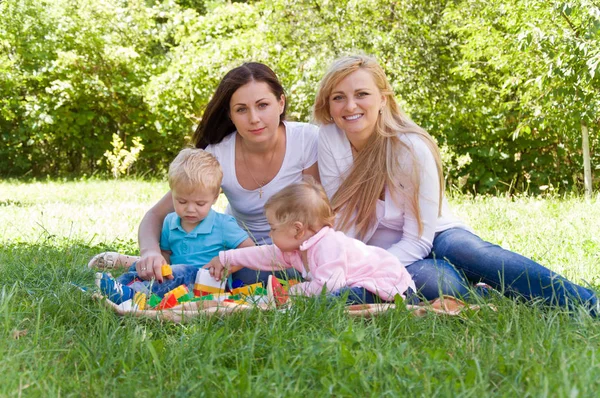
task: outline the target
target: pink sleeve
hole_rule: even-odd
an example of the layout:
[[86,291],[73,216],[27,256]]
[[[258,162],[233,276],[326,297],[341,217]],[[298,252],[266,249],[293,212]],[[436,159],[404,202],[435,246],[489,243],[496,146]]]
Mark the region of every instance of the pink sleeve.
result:
[[241,266],[255,270],[270,271],[277,271],[282,269],[291,268],[292,266],[280,250],[274,245],[263,245],[223,251],[219,252],[219,258],[222,264],[228,264],[236,266]]
[[347,285],[347,265],[345,249],[343,243],[334,238],[324,237],[314,248],[309,264],[312,277],[311,281],[302,283],[295,285],[291,288],[293,293],[305,295],[319,295],[322,291],[324,286],[326,286],[326,292],[329,293],[337,290]]

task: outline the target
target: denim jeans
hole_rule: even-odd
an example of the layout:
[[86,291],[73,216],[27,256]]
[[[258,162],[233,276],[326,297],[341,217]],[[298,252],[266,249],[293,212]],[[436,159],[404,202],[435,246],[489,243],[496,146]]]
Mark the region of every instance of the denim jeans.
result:
[[238,271],[230,275],[234,282],[239,281],[245,285],[249,285],[260,282],[266,287],[267,285],[269,275],[273,275],[278,278],[284,280],[295,279],[300,280],[303,278],[296,271],[295,269],[287,269],[283,271],[272,272],[268,271],[258,271],[247,268],[243,268]]
[[[328,294],[328,297],[342,297],[347,293],[346,305],[362,304],[385,303],[386,302],[373,293],[361,287],[345,287]],[[405,294],[406,298],[405,302],[412,304],[418,304],[420,301],[413,290],[409,288]]]
[[[154,282],[152,285],[152,293],[162,297],[168,292],[183,284],[187,286],[191,291],[193,287],[199,267],[179,264],[181,265],[172,265],[173,280],[164,279],[162,283]],[[286,280],[291,279],[301,279],[301,277],[295,270],[291,269],[275,272],[257,271],[247,268],[243,268],[230,276],[233,281],[237,281],[244,285],[248,285],[260,282],[266,287],[269,275],[273,274],[278,278]],[[135,268],[136,264],[134,263],[127,272],[121,275],[116,280],[123,285],[129,285],[133,290],[148,293],[150,286],[150,281],[134,281],[138,276]]]
[[[154,282],[152,285],[152,293],[162,297],[171,290],[176,288],[182,284],[187,286],[191,291],[195,282],[197,272],[199,268],[194,266],[184,265],[172,265],[173,280],[164,279],[162,283]],[[134,263],[127,272],[121,275],[117,279],[118,282],[124,285],[129,285],[135,291],[141,291],[147,293],[150,287],[150,281],[133,281],[138,277]]]
[[573,283],[532,260],[483,240],[469,231],[457,228],[452,228],[437,234],[434,240],[431,255],[408,266],[407,271],[411,274],[420,293],[428,299],[438,297],[440,293],[461,297],[468,296],[468,285],[480,282],[485,283],[509,297],[520,297],[528,300],[542,299],[546,304],[572,308],[577,305],[585,305],[594,316],[598,315],[596,307],[597,297],[593,291]]

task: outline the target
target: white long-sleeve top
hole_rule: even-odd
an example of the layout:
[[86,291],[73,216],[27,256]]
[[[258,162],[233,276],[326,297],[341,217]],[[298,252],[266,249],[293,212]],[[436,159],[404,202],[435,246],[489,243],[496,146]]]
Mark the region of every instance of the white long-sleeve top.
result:
[[[428,256],[431,251],[435,234],[450,228],[458,228],[469,229],[466,225],[454,217],[445,198],[443,198],[441,215],[438,216],[439,206],[439,180],[434,156],[423,140],[416,135],[399,135],[399,139],[413,150],[414,156],[418,163],[418,177],[420,182],[418,199],[423,230],[420,236],[416,215],[411,207],[400,198],[393,200],[387,186],[385,190],[385,200],[378,200],[376,207],[376,221],[363,239],[367,244],[382,247],[396,256],[405,267]],[[353,157],[350,144],[344,132],[334,124],[327,124],[319,128],[318,164],[321,181],[330,199],[335,194],[353,166]],[[404,173],[410,175],[413,165],[411,155],[400,153],[400,163]],[[401,184],[407,192],[412,192],[414,188],[412,182],[408,179]],[[357,237],[356,231],[352,228],[345,232],[352,237]]]
[[[391,301],[397,293],[405,298],[405,292],[410,286],[416,293],[416,287],[409,273],[394,255],[381,248],[367,245],[329,227],[324,227],[303,243],[299,249],[292,252],[283,252],[274,245],[267,245],[222,251],[219,254],[220,263],[246,267],[257,270],[276,271],[287,268],[293,268],[300,272],[305,281],[291,287],[290,293],[300,295],[319,295],[325,287],[327,292],[333,292],[343,287],[361,287],[377,295],[384,300]],[[306,252],[307,265],[303,262],[301,252]]]

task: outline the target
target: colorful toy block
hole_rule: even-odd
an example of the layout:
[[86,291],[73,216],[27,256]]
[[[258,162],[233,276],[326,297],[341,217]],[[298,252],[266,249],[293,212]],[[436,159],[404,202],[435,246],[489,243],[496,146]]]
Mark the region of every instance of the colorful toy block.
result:
[[262,296],[267,295],[267,291],[266,289],[262,287],[259,287],[255,289],[253,293],[256,296]]
[[299,283],[300,283],[300,281],[293,279],[288,279],[290,280],[285,279],[281,279],[277,278],[278,281],[283,287],[286,292],[290,289],[289,288]]
[[188,292],[188,293],[182,296],[177,299],[178,303],[181,303],[191,301],[194,297],[194,296],[193,292]]
[[198,271],[195,282],[193,291],[196,296],[200,296],[204,293],[223,293],[225,289],[224,288],[224,281],[218,281],[210,276],[209,270],[201,268]]
[[231,289],[239,288],[240,287],[244,286],[244,282],[238,279],[233,279],[231,283]]
[[149,307],[153,308],[157,307],[160,303],[162,299],[157,295],[153,294],[152,293],[148,301],[148,303]]
[[172,308],[178,304],[176,295],[175,294],[169,293],[168,294],[164,296],[158,307],[159,310]]
[[129,311],[132,309],[133,305],[132,299],[129,299],[119,304],[118,306],[121,310],[125,311]]
[[141,292],[136,292],[133,299],[134,306],[137,306],[138,311],[139,310],[144,310],[146,306],[147,297],[145,293]]
[[208,295],[201,296],[199,297],[195,297],[190,300],[192,302],[201,301],[205,301],[214,300],[214,296],[212,294],[208,294]]
[[217,301],[221,302],[229,298],[230,294],[228,293],[213,293],[212,295],[215,301]]
[[166,264],[164,264],[163,266],[162,264],[161,272],[163,277],[172,276],[172,269],[170,265]]
[[278,307],[284,305],[288,301],[289,297],[287,293],[278,279],[270,275],[268,278],[267,289],[268,293],[268,297],[273,299],[274,305]]
[[176,301],[177,300],[181,297],[189,293],[189,289],[185,285],[181,285],[174,289],[173,289],[166,294],[164,295],[167,296],[172,294],[176,297]]
[[245,296],[253,295],[255,290],[259,288],[262,289],[263,287],[262,283],[258,283],[250,285],[244,286],[234,289],[231,290],[231,293],[235,295],[241,294],[242,295],[247,295]]

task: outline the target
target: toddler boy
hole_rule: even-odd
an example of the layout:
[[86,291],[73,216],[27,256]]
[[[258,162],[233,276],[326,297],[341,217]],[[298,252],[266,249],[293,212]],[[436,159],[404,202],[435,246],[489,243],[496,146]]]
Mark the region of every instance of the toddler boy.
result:
[[136,292],[153,293],[161,297],[169,291],[183,284],[189,287],[194,284],[198,269],[207,263],[221,251],[240,247],[255,246],[245,231],[240,228],[232,216],[216,212],[211,208],[219,196],[223,173],[217,159],[211,154],[201,149],[188,148],[181,151],[169,167],[168,179],[175,212],[168,214],[164,221],[161,234],[160,245],[163,257],[172,265],[173,279],[165,279],[162,284],[143,281],[138,277],[134,263],[127,272],[115,280],[107,273],[96,273],[96,283],[104,295],[117,304],[132,299]]

